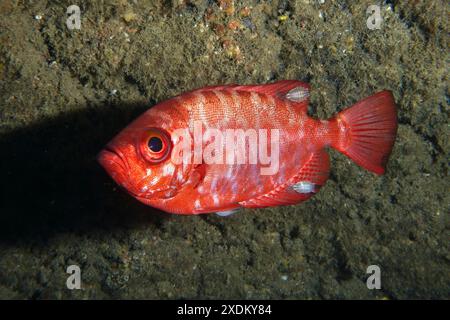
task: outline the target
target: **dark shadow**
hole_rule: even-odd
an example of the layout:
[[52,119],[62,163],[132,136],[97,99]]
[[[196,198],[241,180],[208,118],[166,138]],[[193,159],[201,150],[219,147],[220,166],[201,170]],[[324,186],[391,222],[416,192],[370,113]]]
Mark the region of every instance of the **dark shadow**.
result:
[[0,242],[4,243],[43,240],[63,232],[84,232],[99,229],[125,228],[149,223],[158,226],[168,215],[142,204],[118,188],[96,161],[96,155],[107,142],[133,119],[148,108],[149,104],[138,103],[125,105],[107,102],[104,106],[83,107],[81,111],[60,116],[28,127],[15,130],[0,137],[1,159],[0,163],[1,181],[0,225]]

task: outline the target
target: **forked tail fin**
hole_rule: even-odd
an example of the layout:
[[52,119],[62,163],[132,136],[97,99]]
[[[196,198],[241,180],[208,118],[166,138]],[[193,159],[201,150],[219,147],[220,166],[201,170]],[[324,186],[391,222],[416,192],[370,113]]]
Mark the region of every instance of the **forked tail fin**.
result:
[[339,113],[333,118],[330,121],[336,125],[338,130],[337,138],[331,141],[331,146],[349,157],[357,164],[364,168],[377,174],[383,174],[385,171],[385,167],[395,141],[397,129],[397,114],[395,102],[392,93],[386,90],[362,100]]

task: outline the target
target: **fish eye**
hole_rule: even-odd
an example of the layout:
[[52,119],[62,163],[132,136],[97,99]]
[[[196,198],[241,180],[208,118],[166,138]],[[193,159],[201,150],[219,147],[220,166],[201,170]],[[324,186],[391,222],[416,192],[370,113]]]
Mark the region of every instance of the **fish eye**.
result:
[[151,151],[156,153],[160,152],[163,148],[163,141],[158,137],[154,136],[150,138],[148,142],[148,147]]
[[143,137],[140,144],[140,149],[142,154],[146,160],[153,164],[159,163],[165,160],[171,152],[172,146],[170,137],[168,133],[161,129],[155,128],[150,128],[145,130]]

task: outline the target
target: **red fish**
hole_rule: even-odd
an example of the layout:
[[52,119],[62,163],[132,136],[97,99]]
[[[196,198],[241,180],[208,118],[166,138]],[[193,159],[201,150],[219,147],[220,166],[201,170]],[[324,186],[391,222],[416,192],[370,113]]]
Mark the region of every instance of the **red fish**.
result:
[[329,171],[329,157],[325,148],[330,147],[340,151],[362,167],[377,174],[383,174],[396,137],[397,125],[397,111],[391,91],[382,91],[359,102],[328,120],[319,120],[307,116],[310,86],[292,79],[264,85],[227,85],[201,88],[161,102],[141,115],[107,144],[97,157],[100,163],[118,184],[141,202],[164,211],[177,214],[197,214],[214,212],[225,215],[241,207],[256,208],[296,204],[306,200],[318,192],[327,180]]

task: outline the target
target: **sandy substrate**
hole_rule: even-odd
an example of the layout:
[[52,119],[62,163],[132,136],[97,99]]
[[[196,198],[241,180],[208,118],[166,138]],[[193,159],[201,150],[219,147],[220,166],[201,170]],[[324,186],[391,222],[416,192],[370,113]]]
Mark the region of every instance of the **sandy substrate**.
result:
[[[362,298],[366,299],[449,298],[450,280],[448,159],[449,154],[448,61],[448,18],[446,1],[391,1],[381,6],[382,29],[368,29],[366,10],[374,1],[272,1],[268,4],[252,1],[190,1],[103,1],[77,1],[81,9],[81,30],[70,30],[66,25],[66,9],[73,2],[35,1],[27,6],[20,1],[2,1],[0,5],[0,110],[1,182],[0,221],[0,298],[283,298]],[[189,89],[222,83],[264,83],[284,79],[298,79],[312,83],[311,114],[323,119],[381,89],[392,89],[399,107],[399,133],[385,176],[378,177],[360,168],[342,155],[332,151],[331,179],[316,197],[301,205],[273,209],[247,210],[226,219],[211,215],[181,217],[164,214],[140,204],[118,188],[94,160],[98,151],[115,134],[149,106]],[[66,289],[67,266],[78,265],[82,270],[82,290]],[[367,290],[367,266],[379,265],[382,275],[382,290]]]

